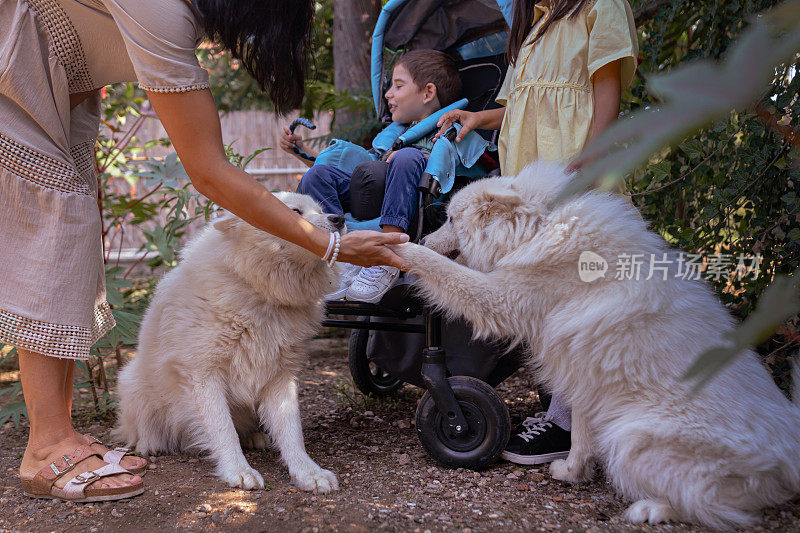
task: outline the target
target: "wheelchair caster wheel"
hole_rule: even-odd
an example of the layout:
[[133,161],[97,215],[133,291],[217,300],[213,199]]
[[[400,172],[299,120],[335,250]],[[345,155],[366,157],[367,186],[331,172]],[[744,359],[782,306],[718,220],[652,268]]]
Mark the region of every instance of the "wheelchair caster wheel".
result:
[[348,362],[351,375],[356,386],[362,393],[379,398],[391,396],[405,385],[401,380],[393,377],[367,358],[366,350],[369,331],[359,329],[352,332],[350,339],[348,355]]
[[469,431],[457,436],[448,426],[446,415],[440,412],[429,392],[419,402],[416,413],[416,423],[417,433],[423,447],[429,455],[442,465],[451,468],[468,468],[474,470],[483,469],[499,458],[509,440],[511,428],[509,413],[502,399],[493,388],[484,382],[475,378],[464,376],[448,377],[448,381],[469,425]]

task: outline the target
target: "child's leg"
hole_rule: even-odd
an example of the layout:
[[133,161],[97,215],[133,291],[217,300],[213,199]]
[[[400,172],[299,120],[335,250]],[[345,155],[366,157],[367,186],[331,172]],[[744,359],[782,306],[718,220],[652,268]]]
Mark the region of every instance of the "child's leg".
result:
[[319,203],[325,213],[342,215],[349,210],[350,202],[350,174],[330,165],[315,165],[303,176],[297,188],[298,193],[309,195]]
[[397,231],[406,232],[418,207],[418,185],[428,160],[419,149],[408,147],[396,152],[389,163],[387,174],[385,193],[381,211],[381,225],[385,232]]
[[571,431],[571,406],[567,405],[559,396],[553,395],[547,412],[548,416],[553,422],[566,431]]
[[552,399],[547,413],[539,413],[533,417],[529,417],[514,429],[502,456],[505,459],[518,464],[528,465],[546,463],[559,459],[564,459],[568,458],[571,442],[571,437],[570,433],[572,426],[571,406],[555,394]]
[[350,195],[350,213],[358,220],[371,220],[380,216],[383,199],[386,187],[386,177],[389,165],[383,161],[368,161],[355,167],[351,176]]
[[[417,187],[427,161],[422,152],[414,148],[403,148],[395,153],[388,165],[384,198],[382,203],[380,223],[384,232],[406,232],[418,206],[418,194]],[[346,293],[346,299],[371,303],[378,303],[398,278],[400,273],[397,268],[386,266],[376,266],[362,269],[353,281]]]

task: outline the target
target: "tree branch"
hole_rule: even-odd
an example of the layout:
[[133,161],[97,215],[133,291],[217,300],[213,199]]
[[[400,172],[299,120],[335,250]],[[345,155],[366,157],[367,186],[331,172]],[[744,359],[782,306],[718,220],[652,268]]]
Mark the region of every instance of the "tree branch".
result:
[[636,26],[638,27],[648,22],[654,18],[658,12],[660,8],[671,3],[671,0],[654,0],[654,1],[644,6],[637,11],[634,16]]
[[755,107],[756,114],[763,123],[771,130],[780,135],[784,141],[796,148],[800,148],[800,133],[790,125],[781,123],[782,119],[774,112],[768,108],[762,103],[758,103]]

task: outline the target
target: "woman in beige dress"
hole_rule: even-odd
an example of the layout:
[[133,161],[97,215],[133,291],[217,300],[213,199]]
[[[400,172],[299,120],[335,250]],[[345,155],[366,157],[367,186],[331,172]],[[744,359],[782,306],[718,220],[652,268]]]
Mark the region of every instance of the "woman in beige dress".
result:
[[[0,239],[0,341],[18,347],[22,383],[30,424],[29,440],[19,472],[24,491],[31,495],[83,501],[119,499],[143,492],[140,474],[146,467],[145,461],[119,450],[110,450],[74,429],[71,422],[72,379],[75,360],[86,359],[92,344],[114,326],[105,295],[101,242],[101,219],[97,204],[97,183],[93,168],[93,149],[99,128],[99,88],[115,82],[138,81],[161,120],[196,190],[255,226],[325,257],[333,237],[287,208],[254,179],[226,161],[218,115],[210,92],[207,72],[198,65],[194,50],[205,35],[228,47],[268,93],[279,111],[297,106],[302,98],[313,3],[305,0],[0,0]],[[352,232],[341,238],[340,260],[367,266],[381,264],[399,266],[400,260],[383,244],[401,242],[406,236],[373,232]]]

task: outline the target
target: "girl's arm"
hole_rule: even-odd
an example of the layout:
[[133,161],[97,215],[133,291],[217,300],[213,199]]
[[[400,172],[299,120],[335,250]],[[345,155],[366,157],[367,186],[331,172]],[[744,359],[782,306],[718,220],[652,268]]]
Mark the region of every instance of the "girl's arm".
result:
[[594,97],[594,121],[590,139],[596,137],[616,120],[619,114],[621,94],[621,60],[617,60],[603,66],[596,71],[592,78]]
[[[607,128],[618,119],[621,94],[621,60],[616,60],[601,67],[595,72],[592,78],[594,101],[594,112],[593,125],[587,142],[601,134]],[[592,162],[580,155],[566,167],[568,172],[576,172]]]
[[[326,251],[330,236],[329,232],[315,226],[287,207],[251,176],[228,161],[224,151],[219,115],[211,94],[207,89],[180,93],[168,93],[148,92],[148,97],[166,130],[195,188],[202,194],[256,227],[305,248],[321,257]],[[405,234],[358,231],[342,236],[339,260],[359,265],[383,265],[402,266],[402,260],[384,245],[405,242],[408,238]]]
[[459,142],[465,137],[468,132],[474,129],[498,129],[501,127],[503,118],[505,113],[505,107],[501,107],[496,109],[486,110],[478,112],[470,112],[462,110],[457,110],[451,111],[443,115],[436,124],[441,128],[434,138],[434,143],[455,122],[459,122],[462,127],[455,140]]

